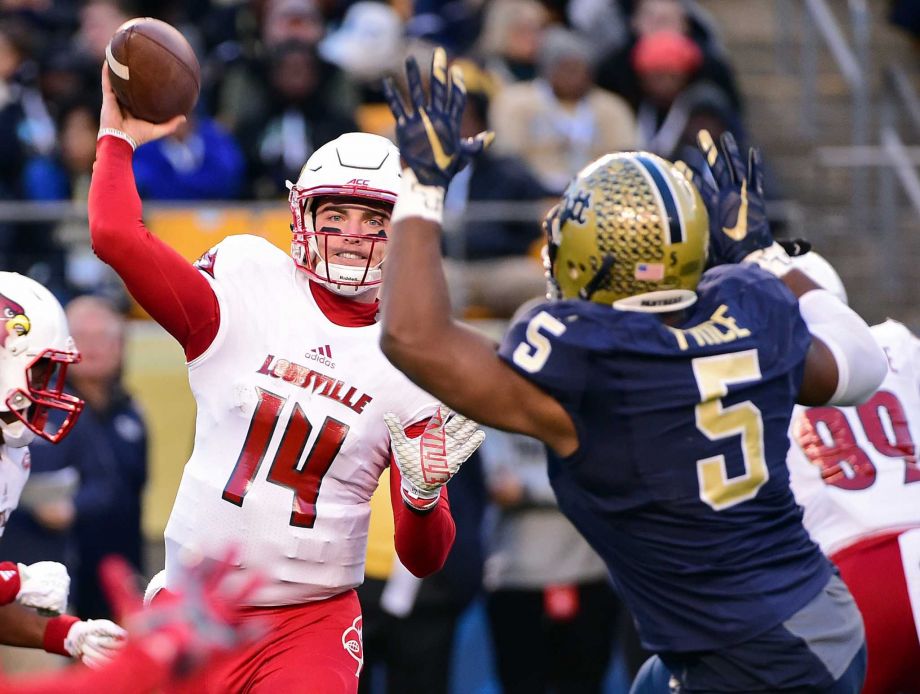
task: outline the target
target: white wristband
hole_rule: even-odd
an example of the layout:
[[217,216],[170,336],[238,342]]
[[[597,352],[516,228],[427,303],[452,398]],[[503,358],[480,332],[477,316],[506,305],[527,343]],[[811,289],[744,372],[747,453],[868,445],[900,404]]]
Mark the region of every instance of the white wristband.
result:
[[97,140],[102,138],[104,136],[109,135],[126,141],[132,148],[132,150],[137,150],[138,144],[135,139],[125,132],[116,128],[106,127],[100,129],[97,136]]
[[402,172],[400,191],[391,216],[391,223],[395,224],[396,222],[409,217],[420,217],[440,225],[443,221],[443,213],[445,193],[444,189],[439,187],[421,184],[412,170],[407,167]]
[[763,249],[759,249],[749,254],[744,258],[744,262],[750,262],[758,265],[765,270],[781,278],[794,268],[792,261],[785,249],[779,244],[774,241],[772,245]]

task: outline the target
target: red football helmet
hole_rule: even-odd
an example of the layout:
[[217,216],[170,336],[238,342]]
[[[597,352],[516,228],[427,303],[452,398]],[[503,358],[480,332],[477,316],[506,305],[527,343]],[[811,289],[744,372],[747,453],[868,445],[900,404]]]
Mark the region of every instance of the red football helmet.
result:
[[[63,309],[51,293],[37,282],[16,273],[0,272],[0,431],[6,444],[15,447],[28,445],[37,434],[55,444],[70,431],[84,405],[82,400],[64,392],[67,365],[80,361],[80,356],[69,333]],[[65,417],[60,424],[52,424],[48,418],[53,409],[63,412]]]
[[382,276],[382,259],[377,265],[372,264],[373,251],[377,244],[385,244],[386,238],[382,236],[343,234],[353,238],[370,239],[371,247],[366,264],[353,266],[326,262],[326,245],[329,235],[338,232],[317,231],[314,222],[314,198],[330,196],[396,203],[401,175],[399,151],[388,139],[377,135],[356,132],[345,134],[317,149],[305,164],[296,183],[287,182],[290,193],[289,199],[293,218],[292,256],[296,264],[311,277],[335,292],[344,295],[353,295],[361,293],[380,284]]

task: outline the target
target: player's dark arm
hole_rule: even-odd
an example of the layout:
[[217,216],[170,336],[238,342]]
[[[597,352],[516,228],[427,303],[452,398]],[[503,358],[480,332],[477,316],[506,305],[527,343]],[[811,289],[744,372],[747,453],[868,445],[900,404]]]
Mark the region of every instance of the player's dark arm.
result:
[[135,184],[132,166],[133,146],[165,135],[174,130],[181,120],[157,126],[123,114],[108,83],[107,71],[103,69],[103,105],[99,121],[103,129],[119,133],[104,135],[99,139],[89,194],[88,211],[93,249],[100,258],[114,268],[138,303],[182,345],[189,361],[202,353],[216,336],[219,322],[219,310],[216,296],[205,278],[178,253],[149,232],[142,221],[142,206]]
[[750,149],[746,163],[731,132],[722,133],[718,147],[708,132],[703,130],[696,136],[711,176],[687,170],[707,207],[710,225],[710,261],[716,265],[727,263],[753,263],[780,278],[799,300],[799,311],[813,338],[806,358],[804,375],[798,398],[800,404],[812,406],[825,404],[856,405],[869,397],[881,383],[887,371],[885,355],[874,340],[867,324],[845,304],[793,267],[792,261],[784,248],[774,240],[766,213],[763,190],[763,167],[758,149]]
[[48,652],[67,655],[64,645],[64,640],[70,628],[79,619],[69,615],[62,615],[55,617],[40,616],[36,611],[16,603],[11,603],[0,607],[0,644],[11,646],[31,648],[43,648]]
[[800,271],[793,269],[783,274],[782,280],[799,300],[800,311],[812,334],[812,342],[806,357],[804,374],[797,401],[801,404],[811,406],[829,404],[847,405],[858,404],[870,396],[881,383],[887,371],[887,361],[883,352],[874,340],[867,324],[847,306]]
[[10,646],[33,648],[42,648],[45,631],[49,618],[39,616],[35,610],[23,607],[17,603],[11,603],[0,607],[0,643]]
[[542,440],[562,456],[572,454],[578,447],[577,433],[569,415],[557,401],[518,374],[500,359],[493,342],[452,319],[447,287],[441,263],[438,224],[418,217],[407,217],[395,222],[385,265],[382,296],[383,320],[381,347],[388,358],[411,379],[449,407],[485,425],[520,433]]

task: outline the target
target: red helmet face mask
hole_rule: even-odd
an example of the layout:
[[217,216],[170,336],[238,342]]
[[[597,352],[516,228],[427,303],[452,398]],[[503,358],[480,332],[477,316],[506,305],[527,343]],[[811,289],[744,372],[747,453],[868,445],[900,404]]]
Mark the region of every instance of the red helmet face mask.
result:
[[44,287],[30,278],[12,272],[0,272],[0,436],[0,443],[15,448],[27,446],[37,435],[55,444],[70,431],[83,408],[83,400],[64,392],[67,367],[81,359],[70,334],[64,311],[57,299]]
[[[79,398],[64,392],[67,368],[69,364],[80,362],[79,352],[47,349],[35,358],[26,369],[26,389],[20,388],[13,389],[7,394],[5,403],[10,412],[33,433],[53,443],[57,443],[71,430],[84,406],[84,402]],[[49,429],[49,416],[54,409],[64,413],[64,418],[61,423]]]

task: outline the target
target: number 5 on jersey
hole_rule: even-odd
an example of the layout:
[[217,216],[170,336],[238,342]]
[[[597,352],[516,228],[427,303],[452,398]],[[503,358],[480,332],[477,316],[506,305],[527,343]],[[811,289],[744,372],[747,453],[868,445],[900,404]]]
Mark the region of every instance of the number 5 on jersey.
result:
[[729,478],[724,454],[696,461],[701,499],[715,510],[720,511],[753,498],[769,477],[764,451],[762,418],[760,410],[750,401],[744,401],[724,408],[722,400],[728,393],[728,385],[759,380],[761,376],[757,349],[733,353],[692,359],[693,370],[701,400],[695,409],[696,427],[712,441],[740,435],[744,474]]
[[[289,525],[312,529],[316,520],[316,503],[322,480],[342,446],[349,429],[347,425],[330,417],[326,418],[302,468],[298,469],[298,464],[313,428],[299,404],[295,405],[290,417],[284,426],[284,431],[267,476],[267,481],[295,491]],[[241,452],[222,494],[223,499],[238,506],[242,505],[263,460],[278,424],[279,415],[287,399],[259,388],[259,401],[252,418]]]

